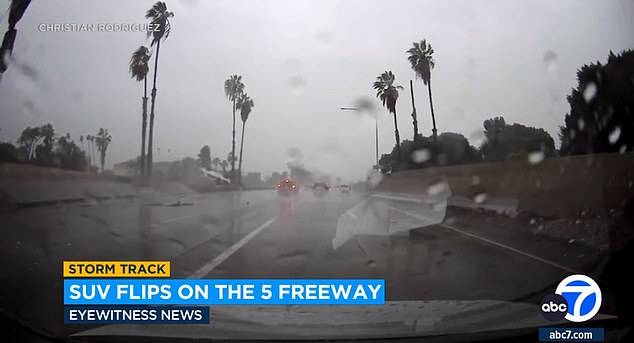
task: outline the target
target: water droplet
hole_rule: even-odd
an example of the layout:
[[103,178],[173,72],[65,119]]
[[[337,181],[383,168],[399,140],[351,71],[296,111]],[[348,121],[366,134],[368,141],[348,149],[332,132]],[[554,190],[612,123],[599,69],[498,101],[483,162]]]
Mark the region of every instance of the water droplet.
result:
[[572,238],[567,242],[570,244],[574,243],[576,241],[574,240],[576,239]]
[[579,119],[578,122],[578,127],[580,130],[584,130],[585,126],[585,121],[583,119]]
[[476,185],[480,184],[480,177],[476,175],[475,175],[473,176],[472,177],[472,185]]
[[413,151],[412,154],[412,161],[416,163],[421,163],[425,162],[429,160],[431,156],[430,150],[422,148],[424,149],[418,149]]
[[608,139],[610,144],[614,144],[618,141],[621,134],[621,130],[620,126],[616,126],[610,133],[608,137]]
[[543,57],[543,61],[546,67],[547,71],[552,73],[556,71],[557,70],[558,62],[556,53],[551,50],[549,50],[544,53]]
[[334,39],[334,35],[331,31],[327,30],[324,30],[317,33],[317,40],[321,42],[321,43],[328,44],[332,43]]
[[474,201],[477,204],[483,203],[487,198],[488,197],[486,193],[480,193],[476,195],[475,194]]
[[627,146],[628,145],[624,144],[619,148],[619,153],[622,154],[626,152],[627,150]]
[[586,102],[590,102],[595,96],[597,92],[597,87],[595,83],[591,82],[589,82],[585,87],[583,91],[583,96]]
[[375,170],[371,171],[370,172],[367,178],[367,180],[368,186],[372,188],[377,186],[382,180],[383,178],[383,174],[377,171],[373,171]]
[[530,225],[534,225],[536,222],[537,221],[533,218],[531,218],[529,222]]
[[437,195],[441,193],[446,190],[447,186],[446,183],[441,181],[428,186],[427,191],[428,194],[431,195]]
[[372,112],[376,110],[377,108],[375,101],[373,99],[366,97],[360,97],[354,102],[355,106],[353,107],[355,108],[362,112]]
[[291,77],[288,82],[291,88],[302,88],[306,86],[307,84],[305,80],[302,76],[298,75],[294,75],[296,76]]
[[537,152],[532,152],[528,155],[528,159],[529,163],[534,164],[538,164],[542,162],[545,156],[544,152],[540,151],[535,151]]

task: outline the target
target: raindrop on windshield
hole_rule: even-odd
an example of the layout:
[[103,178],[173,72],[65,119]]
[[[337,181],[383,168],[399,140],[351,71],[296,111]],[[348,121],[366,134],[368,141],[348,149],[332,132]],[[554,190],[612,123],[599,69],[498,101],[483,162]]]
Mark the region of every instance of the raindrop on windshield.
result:
[[428,149],[417,149],[412,152],[412,161],[416,163],[422,163],[427,161],[430,159],[431,155]]
[[476,195],[475,194],[474,201],[477,204],[483,203],[487,198],[487,194],[485,193],[480,193]]
[[621,134],[621,128],[618,126],[616,126],[609,134],[608,139],[610,144],[614,144],[618,141]]
[[305,87],[307,83],[303,77],[299,75],[295,75],[288,80],[288,82],[291,88],[295,88],[296,89]]
[[372,188],[377,186],[381,181],[383,178],[383,174],[377,171],[371,171],[367,178],[368,185]]
[[627,150],[627,146],[628,145],[624,144],[619,148],[619,153],[622,154],[626,152]]
[[580,130],[584,130],[585,126],[585,121],[583,119],[579,119],[578,122],[578,127]]
[[437,195],[441,193],[446,189],[446,185],[445,182],[440,181],[431,185],[427,188],[427,193],[430,195]]
[[595,83],[591,82],[589,82],[585,87],[583,91],[583,96],[586,102],[589,102],[595,97],[597,90]]
[[556,71],[558,66],[558,62],[556,53],[551,50],[549,50],[544,53],[543,57],[543,61],[546,67],[547,71],[552,73]]
[[538,164],[542,162],[545,156],[543,151],[537,151],[536,152],[532,152],[528,155],[528,159],[529,163],[534,164]]

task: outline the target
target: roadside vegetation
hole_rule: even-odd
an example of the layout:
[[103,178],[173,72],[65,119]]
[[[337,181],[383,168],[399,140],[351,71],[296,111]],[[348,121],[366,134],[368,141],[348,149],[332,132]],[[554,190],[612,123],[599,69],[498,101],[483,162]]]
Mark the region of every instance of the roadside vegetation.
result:
[[539,163],[548,157],[600,153],[623,153],[634,150],[634,51],[628,50],[619,54],[609,53],[606,65],[598,62],[582,66],[577,73],[578,86],[566,97],[571,109],[565,116],[559,132],[560,148],[556,148],[554,139],[546,130],[517,123],[508,123],[501,114],[483,121],[483,138],[478,146],[473,146],[463,134],[451,132],[437,133],[431,88],[431,72],[435,65],[431,44],[424,39],[411,47],[406,53],[416,78],[422,80],[427,89],[432,125],[430,136],[420,135],[415,104],[412,109],[413,138],[400,140],[394,105],[398,97],[399,86],[394,86],[395,76],[390,72],[383,73],[372,85],[375,90],[379,90],[376,95],[394,117],[396,143],[391,152],[385,153],[380,157],[379,164],[383,173],[390,173],[401,170],[419,169],[437,166],[518,160],[524,159],[532,163]]

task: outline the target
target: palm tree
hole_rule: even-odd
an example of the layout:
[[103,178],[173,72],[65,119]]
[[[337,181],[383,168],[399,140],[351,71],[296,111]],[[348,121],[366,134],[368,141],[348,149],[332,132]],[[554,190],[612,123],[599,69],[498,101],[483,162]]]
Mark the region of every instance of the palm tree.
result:
[[103,172],[105,163],[106,153],[108,146],[111,142],[112,138],[107,129],[100,128],[97,134],[97,136],[93,137],[97,146],[100,156],[101,172]]
[[242,166],[243,146],[245,129],[246,122],[254,106],[253,100],[245,93],[237,99],[236,103],[236,107],[240,109],[242,124],[241,140],[239,158],[238,177],[239,183],[238,181],[239,186],[241,184]]
[[144,81],[144,91],[142,99],[142,127],[141,131],[142,137],[142,141],[140,163],[140,174],[145,176],[145,146],[147,122],[147,75],[149,71],[149,62],[151,54],[148,48],[144,46],[140,46],[132,55],[129,64],[129,68],[132,78],[135,78],[139,82]]
[[146,19],[150,19],[150,24],[154,31],[148,31],[147,35],[148,37],[152,36],[152,40],[150,46],[156,45],[155,56],[153,80],[153,87],[151,93],[151,104],[148,143],[147,162],[147,176],[151,178],[153,158],[153,131],[155,111],[155,100],[157,91],[156,86],[158,67],[158,60],[161,40],[164,40],[168,37],[171,30],[171,25],[169,19],[174,16],[173,12],[168,11],[165,2],[158,1],[149,9],[145,15]]
[[400,161],[400,139],[397,120],[396,108],[396,104],[399,94],[398,90],[404,88],[400,85],[394,86],[395,76],[391,71],[386,71],[379,76],[378,76],[373,85],[373,89],[377,90],[376,97],[380,99],[389,112],[393,114],[395,130],[395,138],[398,157]]
[[2,44],[0,47],[0,76],[7,70],[7,61],[5,60],[12,52],[17,34],[16,26],[24,14],[31,1],[32,0],[11,0],[9,6],[8,23],[8,27],[3,38]]
[[[231,75],[224,83],[224,88],[226,97],[227,96],[228,100],[232,102],[233,117],[232,130],[232,151],[231,149],[232,156],[235,156],[235,141],[236,101],[239,97],[244,91],[244,85],[241,81],[242,77],[237,75]],[[231,166],[231,180],[233,181],[235,170],[235,158],[230,160]]]
[[437,131],[433,106],[431,83],[431,70],[435,67],[435,62],[433,56],[434,51],[432,48],[431,44],[428,44],[424,39],[419,42],[413,42],[413,47],[406,51],[409,55],[408,60],[416,74],[416,78],[422,79],[423,84],[427,86],[433,126],[432,133],[433,131],[434,146],[437,142]]

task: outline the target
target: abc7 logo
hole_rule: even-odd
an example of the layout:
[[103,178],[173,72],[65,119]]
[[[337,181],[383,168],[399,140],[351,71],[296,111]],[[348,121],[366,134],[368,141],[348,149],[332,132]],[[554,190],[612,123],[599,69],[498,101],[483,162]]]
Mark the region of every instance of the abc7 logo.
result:
[[564,318],[573,322],[583,322],[592,319],[598,312],[601,305],[602,295],[599,287],[594,280],[584,275],[573,275],[566,278],[560,282],[554,294],[549,294],[542,300],[541,307],[541,311],[545,319],[552,321],[560,321]]

